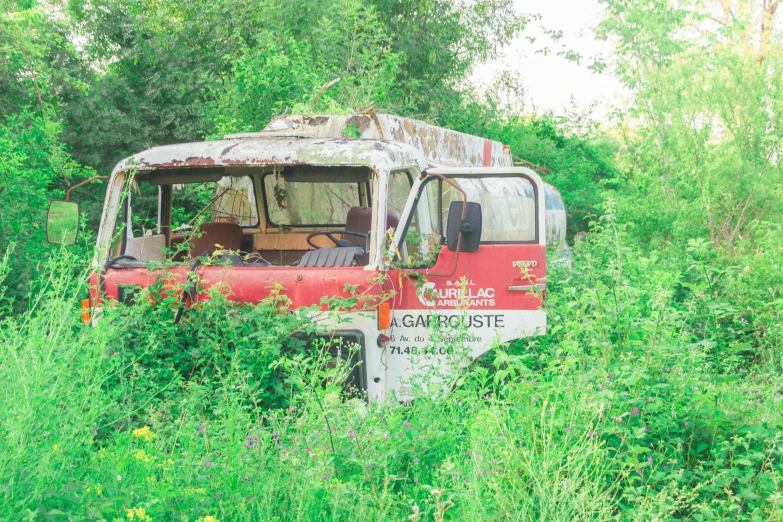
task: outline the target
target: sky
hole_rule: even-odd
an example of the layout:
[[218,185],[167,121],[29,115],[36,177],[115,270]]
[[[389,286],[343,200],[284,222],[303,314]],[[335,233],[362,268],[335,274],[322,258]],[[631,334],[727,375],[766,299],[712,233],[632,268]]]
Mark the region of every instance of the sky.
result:
[[[497,59],[478,66],[469,80],[479,86],[487,86],[501,70],[514,70],[520,74],[525,91],[525,109],[529,112],[542,112],[550,110],[561,114],[569,104],[572,96],[578,110],[583,111],[595,102],[593,117],[600,120],[606,116],[610,107],[622,104],[629,96],[624,88],[612,76],[595,74],[586,68],[586,64],[578,65],[552,53],[546,56],[533,53],[535,49],[545,45],[556,46],[540,29],[540,25],[556,30],[562,30],[564,35],[561,41],[567,48],[576,50],[589,57],[599,54],[609,56],[612,46],[607,42],[595,40],[593,29],[600,19],[604,7],[595,0],[515,0],[515,7],[519,13],[539,13],[542,17],[541,21],[531,23],[519,37],[509,45]],[[534,44],[530,44],[523,36],[534,36],[537,40]]]

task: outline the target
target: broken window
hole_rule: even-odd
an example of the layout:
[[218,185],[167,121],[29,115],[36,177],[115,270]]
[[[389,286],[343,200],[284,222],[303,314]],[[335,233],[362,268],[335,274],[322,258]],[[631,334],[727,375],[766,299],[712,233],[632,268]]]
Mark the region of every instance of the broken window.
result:
[[[418,205],[413,210],[412,217],[406,231],[403,243],[400,245],[398,259],[405,266],[427,266],[432,263],[441,243],[441,238],[436,224],[437,216],[437,187],[434,183],[423,186],[423,192]],[[401,213],[410,195],[412,183],[412,176],[406,171],[398,171],[392,173],[389,180],[387,206],[389,210]]]
[[187,229],[205,222],[232,222],[244,227],[253,227],[259,224],[257,208],[252,178],[248,176],[225,176],[216,182],[208,182],[173,185],[172,204],[172,230]]
[[160,262],[164,260],[165,237],[161,232],[159,225],[159,209],[160,187],[152,186],[145,181],[132,180],[129,184],[117,221],[117,231],[113,238],[111,250],[113,256],[122,255],[130,255],[140,260]]

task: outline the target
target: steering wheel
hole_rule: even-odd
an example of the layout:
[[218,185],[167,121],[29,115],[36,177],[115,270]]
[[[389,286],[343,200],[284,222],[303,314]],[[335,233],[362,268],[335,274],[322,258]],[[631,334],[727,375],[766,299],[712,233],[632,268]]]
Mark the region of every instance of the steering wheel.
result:
[[119,261],[121,260],[138,261],[138,259],[133,256],[129,255],[121,255],[108,259],[104,266],[104,271],[110,268]]
[[322,248],[311,241],[313,237],[325,235],[327,237],[338,247],[354,246],[346,241],[335,238],[332,234],[336,234],[347,235],[364,238],[366,241],[368,234],[364,233],[342,230],[330,230],[326,231],[317,231],[309,234],[306,239],[308,244],[315,249]]

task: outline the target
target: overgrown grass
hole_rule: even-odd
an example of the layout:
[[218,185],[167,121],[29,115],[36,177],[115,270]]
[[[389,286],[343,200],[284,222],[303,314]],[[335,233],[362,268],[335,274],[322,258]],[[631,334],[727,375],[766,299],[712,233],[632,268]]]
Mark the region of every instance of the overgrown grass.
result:
[[448,397],[420,397],[409,403],[367,401],[339,385],[342,367],[332,368],[323,350],[308,350],[294,333],[314,333],[304,314],[281,315],[277,296],[254,308],[233,308],[218,298],[174,326],[170,309],[143,304],[111,309],[96,328],[82,327],[76,297],[84,292],[67,259],[52,265],[28,313],[3,319],[0,334],[0,518],[10,520],[317,520],[780,520],[783,516],[783,468],[780,300],[760,297],[780,285],[781,231],[766,225],[755,248],[768,254],[744,267],[696,242],[687,252],[643,253],[609,211],[589,242],[576,248],[574,267],[552,267],[549,278],[549,335],[498,348],[464,373]]

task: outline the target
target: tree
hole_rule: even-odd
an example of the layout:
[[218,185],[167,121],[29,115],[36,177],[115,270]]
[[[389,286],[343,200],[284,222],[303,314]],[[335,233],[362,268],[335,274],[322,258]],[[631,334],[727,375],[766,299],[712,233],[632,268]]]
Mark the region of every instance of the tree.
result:
[[635,94],[635,101],[623,118],[627,157],[624,180],[628,217],[636,221],[645,237],[667,239],[707,235],[715,245],[733,246],[754,220],[780,221],[783,171],[779,162],[783,132],[783,108],[777,100],[783,99],[783,54],[780,39],[772,30],[778,1],[722,0],[710,3],[666,0],[634,1],[604,0],[607,9],[598,34],[615,42],[616,56],[610,68]]
[[370,0],[391,38],[391,47],[404,58],[400,68],[400,80],[404,98],[411,99],[416,113],[439,117],[453,110],[452,102],[455,95],[454,87],[459,86],[475,64],[493,57],[504,46],[525,27],[528,19],[516,13],[511,0]]
[[82,76],[79,58],[64,37],[63,27],[39,6],[18,6],[12,3],[4,5],[7,9],[0,18],[0,253],[12,250],[9,275],[6,281],[12,298],[25,294],[39,262],[47,255],[44,221],[48,200],[51,196],[60,196],[71,181],[91,174],[73,161],[59,138],[61,127],[58,115],[64,102],[79,95]]

